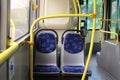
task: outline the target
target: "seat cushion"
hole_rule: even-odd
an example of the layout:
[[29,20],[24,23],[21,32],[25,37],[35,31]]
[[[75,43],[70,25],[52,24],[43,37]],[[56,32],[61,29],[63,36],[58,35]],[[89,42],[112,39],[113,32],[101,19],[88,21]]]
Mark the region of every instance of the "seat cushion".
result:
[[64,43],[64,50],[68,52],[69,53],[73,54],[81,52],[83,49],[83,40],[80,34],[74,34],[76,33],[71,34],[73,33],[69,33],[65,36]]
[[[84,66],[72,66],[68,65],[70,66],[67,65],[66,66],[62,66],[64,67],[62,68],[64,72],[71,73],[83,73],[84,71]],[[88,73],[91,73],[90,69],[89,71],[88,69]]]
[[56,44],[57,42],[55,37],[54,34],[50,33],[38,33],[36,36],[35,41],[36,49],[40,52],[45,53],[49,53],[53,52],[56,48]]
[[57,66],[51,65],[37,65],[36,67],[35,65],[34,72],[59,72],[59,68]]

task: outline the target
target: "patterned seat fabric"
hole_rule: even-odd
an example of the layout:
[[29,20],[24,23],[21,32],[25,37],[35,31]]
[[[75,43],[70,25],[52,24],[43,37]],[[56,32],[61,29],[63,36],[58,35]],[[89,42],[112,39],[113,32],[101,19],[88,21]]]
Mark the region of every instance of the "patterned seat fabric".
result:
[[35,65],[34,72],[59,72],[59,68],[57,66],[51,65],[37,65],[36,67]]
[[[65,65],[67,66],[63,66],[63,68],[62,68],[64,72],[75,73],[83,73],[84,71],[84,66],[71,66]],[[90,69],[89,71],[88,69],[87,73],[91,73]]]
[[80,34],[76,34],[68,33],[65,38],[64,41],[64,50],[65,50],[70,53],[73,54],[81,52],[83,49],[83,40]]
[[56,39],[54,35],[55,34],[49,33],[38,33],[36,36],[35,42],[36,46],[36,49],[41,52],[44,53],[49,53],[53,52],[56,48],[56,42],[57,44]]

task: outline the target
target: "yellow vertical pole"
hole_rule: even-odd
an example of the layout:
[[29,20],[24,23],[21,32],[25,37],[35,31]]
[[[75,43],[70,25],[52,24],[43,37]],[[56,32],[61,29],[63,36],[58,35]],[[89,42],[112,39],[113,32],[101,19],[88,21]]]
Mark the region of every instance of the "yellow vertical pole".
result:
[[85,80],[86,75],[90,62],[92,54],[93,47],[94,43],[94,39],[96,26],[96,0],[94,0],[94,12],[93,12],[95,16],[93,20],[92,34],[91,39],[90,47],[88,57],[86,63],[85,69],[83,75],[82,74],[82,79],[80,80]]
[[[30,80],[33,80],[33,45],[30,45]],[[31,27],[30,32],[30,42],[33,42],[34,40],[34,34],[33,36],[34,27],[36,23],[35,21]]]

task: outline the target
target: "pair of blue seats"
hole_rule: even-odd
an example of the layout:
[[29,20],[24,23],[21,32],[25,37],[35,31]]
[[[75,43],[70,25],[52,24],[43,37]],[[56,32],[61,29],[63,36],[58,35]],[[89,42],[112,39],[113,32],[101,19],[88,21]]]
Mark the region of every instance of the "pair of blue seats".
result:
[[80,34],[73,32],[75,31],[69,32],[63,35],[63,40],[61,48],[61,55],[60,53],[61,57],[61,64],[60,69],[57,65],[57,49],[58,37],[58,33],[57,35],[56,31],[50,29],[50,30],[48,29],[47,31],[44,29],[40,30],[35,36],[35,63],[34,72],[45,73],[51,73],[49,74],[54,73],[60,73],[58,72],[62,71],[62,73],[73,74],[82,74],[84,71],[84,48],[83,39]]

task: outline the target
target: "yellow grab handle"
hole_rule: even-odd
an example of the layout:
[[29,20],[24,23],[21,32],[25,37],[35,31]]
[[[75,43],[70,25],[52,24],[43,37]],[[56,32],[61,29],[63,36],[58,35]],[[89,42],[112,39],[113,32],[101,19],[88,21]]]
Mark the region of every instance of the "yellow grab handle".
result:
[[102,46],[102,33],[105,33],[112,34],[116,35],[117,40],[116,38],[116,44],[117,46],[119,42],[119,38],[117,33],[116,32],[112,32],[108,31],[100,30],[100,34],[101,38],[100,37],[101,44]]

